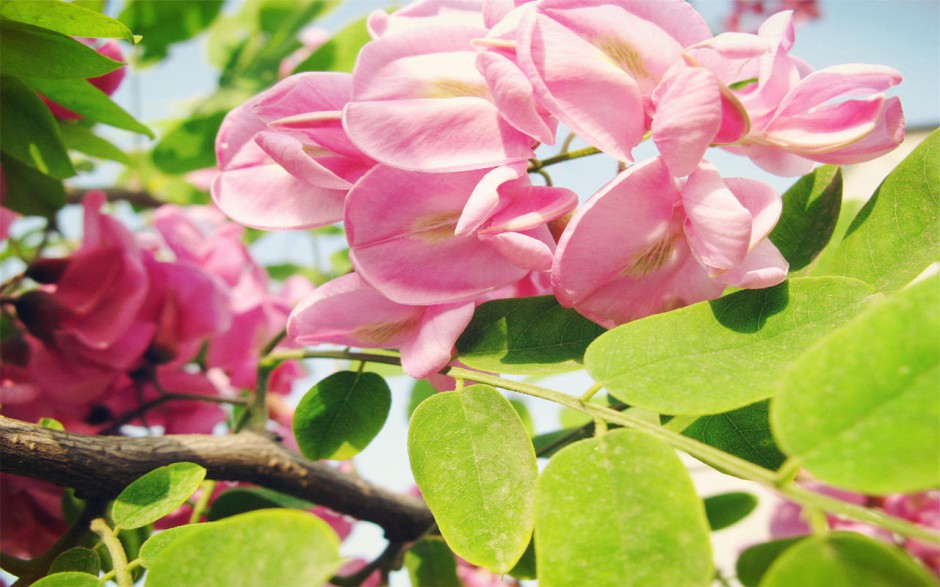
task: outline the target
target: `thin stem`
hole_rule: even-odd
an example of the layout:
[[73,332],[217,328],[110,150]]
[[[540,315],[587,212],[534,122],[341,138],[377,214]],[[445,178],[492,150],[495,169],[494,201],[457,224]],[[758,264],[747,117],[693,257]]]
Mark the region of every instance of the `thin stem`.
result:
[[108,549],[112,561],[112,565],[116,581],[120,587],[133,587],[133,579],[128,568],[128,563],[124,549],[117,537],[115,532],[111,529],[103,518],[96,518],[91,523],[91,530],[100,536],[102,541]]
[[528,170],[530,172],[537,172],[545,167],[560,163],[601,153],[600,149],[590,146],[573,151],[560,153],[557,155],[541,160],[536,159],[531,161]]
[[574,132],[570,132],[567,136],[562,144],[560,149],[560,153],[569,153],[571,145],[577,136]]
[[584,392],[580,398],[580,401],[585,402],[589,402],[604,386],[600,383],[594,383],[588,390]]
[[216,484],[215,480],[207,480],[202,483],[202,491],[198,501],[193,507],[191,515],[189,519],[189,524],[195,524],[199,522],[209,503],[212,497]]
[[395,542],[390,542],[380,555],[375,559],[362,568],[350,575],[336,575],[330,580],[330,584],[340,587],[358,587],[377,570],[388,571],[392,569],[397,563],[403,551],[408,547],[409,543]]
[[452,377],[462,377],[557,403],[583,412],[593,417],[604,419],[608,422],[644,431],[686,453],[730,474],[775,488],[784,497],[806,507],[814,507],[842,516],[869,523],[906,536],[940,544],[940,538],[928,529],[888,515],[882,512],[855,505],[811,491],[791,482],[780,485],[776,473],[705,444],[634,416],[580,400],[562,393],[523,382],[509,380],[457,367],[451,367],[445,372]]

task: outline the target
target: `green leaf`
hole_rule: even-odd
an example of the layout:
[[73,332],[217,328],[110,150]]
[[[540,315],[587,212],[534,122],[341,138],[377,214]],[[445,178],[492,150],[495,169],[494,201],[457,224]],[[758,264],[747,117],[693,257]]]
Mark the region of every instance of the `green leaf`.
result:
[[[157,169],[169,174],[180,174],[216,165],[215,150],[214,144],[216,135],[226,114],[226,111],[218,111],[208,115],[196,116],[185,121],[169,131],[154,148],[152,154],[153,162]],[[168,2],[169,5],[177,2]]]
[[885,179],[851,224],[844,239],[833,253],[831,261],[825,269],[826,273],[857,278],[870,284],[880,291],[893,291],[907,284],[940,256],[940,130],[933,132],[904,159]]
[[512,399],[510,403],[519,416],[528,436],[532,437],[535,433],[535,428],[533,419],[526,404],[522,400]]
[[281,507],[306,510],[316,507],[313,503],[268,489],[258,488],[234,488],[222,493],[212,504],[207,514],[207,520],[213,521],[256,510]]
[[627,576],[632,587],[672,587],[709,585],[713,574],[708,524],[702,503],[696,494],[687,471],[671,447],[636,430],[618,429],[567,447],[552,458],[539,479],[537,493],[536,550],[539,584],[544,587],[580,585],[622,587]]
[[0,70],[5,75],[62,79],[85,79],[98,77],[120,68],[123,64],[100,54],[92,48],[68,36],[42,28],[0,18]]
[[438,539],[430,538],[419,541],[406,552],[404,558],[404,565],[408,572],[413,587],[463,587],[456,573],[456,561],[453,553],[444,542]]
[[301,452],[306,457],[313,460],[326,459],[346,460],[352,457],[365,448],[383,427],[390,409],[391,393],[387,384],[381,376],[367,372],[342,371],[333,374],[317,383],[300,401],[293,416],[293,431]]
[[736,563],[736,571],[737,577],[744,587],[758,587],[759,583],[772,563],[788,548],[805,537],[802,536],[777,540],[752,546],[740,554]]
[[472,320],[456,343],[461,361],[471,367],[482,370],[515,374],[545,374],[560,373],[580,369],[585,348],[605,330],[571,309],[562,308],[552,295],[540,297],[508,299],[491,301],[478,307]]
[[0,163],[3,167],[3,174],[7,189],[7,193],[3,203],[4,207],[25,215],[33,215],[51,218],[66,202],[66,193],[62,181],[42,173],[6,155],[0,155]]
[[19,79],[4,76],[0,78],[0,126],[3,130],[0,140],[0,148],[8,155],[15,158],[24,164],[46,175],[61,179],[75,175],[75,170],[69,158],[54,118],[39,96]]
[[177,1],[155,0],[128,0],[119,16],[120,20],[125,23],[137,34],[143,37],[139,44],[144,48],[143,61],[150,62],[162,60],[167,56],[169,48],[172,44],[190,39],[205,29],[218,16],[223,4],[222,0]]
[[130,29],[122,23],[97,12],[72,3],[59,0],[5,0],[0,7],[0,16],[7,19],[40,27],[71,36],[98,38],[121,38],[131,43],[135,40]]
[[97,575],[92,575],[87,573],[70,571],[52,574],[47,576],[32,584],[35,587],[98,587],[99,584]]
[[407,413],[407,418],[410,419],[415,409],[426,399],[438,393],[437,391],[430,383],[427,379],[417,380],[412,388],[406,413]]
[[75,572],[88,573],[97,577],[101,567],[101,562],[97,553],[93,550],[82,547],[75,547],[67,550],[56,557],[49,569],[49,574],[64,572]]
[[767,289],[740,291],[710,302],[704,302],[623,325],[602,335],[589,347],[585,357],[586,370],[616,398],[630,405],[665,414],[680,415],[713,414],[733,410],[769,397],[775,392],[776,376],[811,344],[855,315],[873,292],[869,286],[857,280],[845,278],[798,278]]
[[65,431],[64,425],[59,421],[53,418],[44,417],[39,420],[39,425],[45,428],[61,431]]
[[749,461],[770,470],[777,470],[787,458],[778,448],[772,434],[769,419],[769,401],[766,400],[728,412],[700,417],[683,431],[683,434],[728,453]]
[[348,72],[352,71],[361,48],[367,43],[372,40],[366,27],[366,18],[362,18],[348,25],[334,35],[318,49],[294,69],[292,73],[297,73],[307,71],[329,71]]
[[443,536],[454,552],[471,563],[501,573],[508,572],[523,554],[529,541],[534,523],[534,495],[538,469],[532,445],[518,415],[508,401],[493,387],[476,384],[461,391],[441,393],[427,399],[413,413],[409,429],[408,450],[414,478],[435,518]]
[[720,530],[733,525],[748,516],[756,507],[758,502],[756,497],[749,493],[737,492],[732,492],[708,497],[703,500],[707,518],[712,531]]
[[161,552],[168,546],[177,540],[194,532],[197,532],[204,528],[205,524],[188,524],[167,529],[154,534],[144,542],[139,551],[139,556],[142,565],[146,568],[150,568]]
[[787,549],[770,567],[760,583],[760,587],[853,587],[920,587],[936,586],[936,581],[924,568],[916,564],[907,553],[896,547],[889,546],[858,533],[846,532],[834,532],[829,534],[809,537]]
[[180,462],[157,468],[136,480],[125,488],[114,501],[111,511],[111,517],[117,526],[123,530],[137,528],[147,525],[169,514],[181,505],[198,489],[206,474],[206,469],[193,463]]
[[848,489],[873,494],[912,492],[940,484],[940,402],[938,396],[940,365],[940,276],[934,276],[888,297],[824,339],[798,360],[779,382],[779,391],[771,407],[771,424],[780,446],[820,480]]
[[789,263],[791,273],[807,267],[830,241],[839,216],[843,185],[841,168],[824,164],[799,180],[783,195],[783,209],[779,220],[769,237]]
[[24,81],[37,92],[57,103],[91,120],[145,135],[151,138],[155,136],[149,128],[139,122],[122,108],[112,101],[109,96],[85,80],[70,79],[66,80],[34,78],[25,78]]
[[79,123],[60,121],[59,129],[66,147],[71,150],[77,151],[94,158],[110,160],[130,166],[134,163],[121,149],[99,136],[93,133],[89,127]]
[[327,523],[312,514],[295,510],[275,509],[250,512],[220,521],[196,525],[200,529],[184,534],[164,547],[150,562],[146,587],[176,587],[187,585],[206,587],[253,587],[260,583],[282,587],[307,587],[326,583],[342,563],[338,550],[339,539]]
[[515,578],[526,580],[533,580],[537,579],[537,566],[534,542],[534,536],[528,545],[522,557],[508,573]]

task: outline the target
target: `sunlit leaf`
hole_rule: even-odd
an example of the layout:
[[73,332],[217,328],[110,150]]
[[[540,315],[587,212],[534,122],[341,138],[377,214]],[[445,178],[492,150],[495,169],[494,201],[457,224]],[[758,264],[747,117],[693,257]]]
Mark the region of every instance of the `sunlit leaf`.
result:
[[508,401],[492,387],[477,384],[460,391],[441,393],[428,398],[413,413],[409,429],[408,448],[412,471],[445,539],[454,552],[471,563],[502,573],[509,571],[521,557],[528,545],[534,523],[534,494],[538,470],[532,445],[518,415]]
[[308,458],[345,460],[357,454],[366,447],[381,429],[387,419],[391,402],[391,393],[385,380],[375,373],[343,371],[332,374],[315,385],[300,401],[293,415],[293,431],[301,452]]
[[720,530],[733,525],[748,516],[757,506],[757,498],[751,494],[742,492],[732,492],[708,497],[703,500],[708,521],[712,531]]
[[872,285],[880,291],[892,291],[904,286],[940,256],[940,131],[934,131],[903,160],[885,179],[871,199],[858,214],[824,269],[825,274],[843,275],[856,278]]
[[134,36],[128,27],[119,21],[77,4],[60,0],[5,0],[0,6],[0,16],[7,19],[40,27],[71,36],[98,38],[121,38],[131,43],[134,43]]
[[149,563],[147,587],[176,587],[187,585],[206,587],[254,587],[260,583],[282,587],[306,587],[325,584],[341,565],[341,558],[338,551],[339,539],[327,523],[312,514],[295,510],[274,509],[250,512],[220,521],[196,525],[198,529],[184,534],[163,547]]
[[697,419],[683,431],[683,434],[728,453],[734,455],[771,470],[775,470],[781,466],[786,458],[777,446],[772,434],[769,419],[769,402],[765,400],[739,409],[719,414],[703,416]]
[[170,528],[154,534],[143,543],[139,551],[139,557],[143,566],[149,568],[159,554],[168,546],[177,540],[190,533],[199,531],[205,526],[200,524],[187,524]]
[[740,291],[711,302],[704,302],[667,313],[652,316],[620,326],[602,335],[589,347],[585,357],[585,369],[614,396],[627,404],[660,413],[679,415],[696,415],[726,412],[770,397],[776,389],[775,373],[780,373],[806,349],[824,335],[855,315],[874,291],[859,280],[844,278],[798,278],[768,289]]
[[24,78],[25,82],[36,91],[58,104],[91,120],[119,128],[154,137],[154,133],[119,106],[106,94],[85,80],[77,80],[73,79],[65,80],[34,78]]
[[843,184],[841,168],[829,165],[819,167],[796,182],[783,196],[783,210],[779,220],[769,237],[789,263],[791,274],[809,265],[828,243],[831,238],[839,216]]
[[371,38],[366,27],[366,19],[362,18],[348,25],[335,34],[324,44],[294,69],[292,73],[297,73],[307,71],[328,71],[351,72],[360,50]]
[[0,148],[8,155],[15,158],[22,163],[46,175],[60,179],[75,176],[75,170],[69,158],[53,116],[37,94],[19,79],[3,76],[0,80],[0,126],[3,130],[0,140]]
[[127,0],[119,17],[134,33],[143,36],[140,44],[144,49],[143,58],[145,62],[161,60],[166,57],[172,44],[189,39],[203,31],[218,15],[223,5],[223,0],[176,1],[156,0]]
[[415,409],[426,399],[436,394],[437,390],[433,387],[427,379],[417,380],[412,388],[406,413],[409,420]]
[[31,584],[35,587],[98,587],[98,576],[82,572],[69,571],[49,575]]
[[940,364],[940,276],[935,276],[890,296],[869,309],[841,329],[824,338],[797,361],[780,381],[778,394],[771,406],[771,422],[780,446],[820,480],[860,492],[878,494],[915,491],[940,484],[940,402],[938,398]]
[[86,79],[100,76],[120,68],[123,64],[102,55],[90,47],[68,36],[46,29],[22,23],[0,19],[0,70],[5,75],[59,79]]
[[89,127],[78,123],[68,122],[59,122],[59,129],[65,145],[68,149],[77,151],[94,158],[110,160],[127,165],[132,165],[132,161],[123,150],[101,137],[93,133]]
[[622,587],[626,577],[633,587],[676,587],[709,585],[713,573],[708,524],[702,503],[696,494],[687,471],[671,447],[638,431],[620,429],[608,432],[600,437],[579,442],[562,450],[551,459],[538,482],[537,496],[536,549],[539,583],[543,587],[582,585]]
[[215,137],[227,112],[219,111],[208,115],[196,116],[184,121],[164,135],[153,149],[152,157],[154,165],[164,173],[179,174],[216,165],[215,146]]
[[182,462],[160,467],[144,475],[126,487],[115,500],[111,510],[111,516],[117,526],[123,529],[139,528],[155,521],[172,512],[186,501],[198,488],[205,476],[206,470],[199,465]]
[[828,534],[809,537],[790,547],[773,562],[760,583],[760,587],[899,587],[936,586],[936,581],[924,568],[916,564],[907,553],[896,547],[890,546],[858,533],[846,532],[836,532]]
[[478,307],[473,318],[456,343],[461,362],[476,369],[513,374],[546,374],[566,372],[582,368],[581,363],[586,347],[605,330],[571,309],[564,308],[551,296],[490,301]]
[[404,565],[407,570],[413,587],[463,587],[456,573],[456,561],[453,553],[444,542],[438,539],[430,538],[419,541],[405,553]]

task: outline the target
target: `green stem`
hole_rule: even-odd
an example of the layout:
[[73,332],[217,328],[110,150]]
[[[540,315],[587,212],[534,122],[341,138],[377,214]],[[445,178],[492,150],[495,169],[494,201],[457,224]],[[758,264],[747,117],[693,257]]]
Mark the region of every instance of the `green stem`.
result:
[[584,392],[580,398],[580,401],[586,402],[590,401],[602,388],[603,390],[603,385],[599,383],[594,383],[588,390]]
[[673,432],[680,434],[694,422],[698,419],[698,416],[675,416],[662,426]]
[[189,524],[194,524],[199,523],[203,513],[207,508],[216,485],[216,482],[212,480],[207,480],[202,483],[202,491],[198,501],[194,506],[189,520]]
[[98,534],[105,545],[108,549],[111,559],[116,581],[120,587],[133,587],[133,579],[128,568],[128,563],[124,549],[117,537],[110,527],[103,518],[97,518],[91,522],[91,530]]
[[560,153],[554,156],[541,160],[536,159],[531,161],[528,170],[530,172],[537,172],[545,167],[556,164],[601,153],[600,149],[590,146],[572,151]]
[[773,488],[784,497],[805,507],[822,509],[834,514],[869,523],[909,537],[940,544],[940,537],[926,528],[888,515],[882,512],[855,505],[808,490],[792,482],[781,484],[775,472],[763,468],[703,443],[628,414],[583,401],[563,393],[526,383],[509,380],[452,366],[445,372],[452,377],[462,377],[557,403],[611,423],[644,431],[661,440],[722,471]]
[[[875,525],[898,534],[940,545],[940,537],[927,528],[893,517],[881,511],[852,504],[806,489],[791,480],[781,478],[777,472],[766,469],[652,422],[641,419],[633,415],[591,403],[563,393],[524,382],[511,380],[477,371],[456,367],[447,367],[440,372],[454,378],[472,381],[550,401],[582,412],[596,419],[602,419],[608,423],[641,430],[706,463],[714,468],[774,489],[785,498],[808,508],[818,508],[837,515]],[[280,359],[326,358],[369,361],[400,366],[400,359],[391,356],[341,351],[319,351],[291,350],[269,355],[268,360]]]

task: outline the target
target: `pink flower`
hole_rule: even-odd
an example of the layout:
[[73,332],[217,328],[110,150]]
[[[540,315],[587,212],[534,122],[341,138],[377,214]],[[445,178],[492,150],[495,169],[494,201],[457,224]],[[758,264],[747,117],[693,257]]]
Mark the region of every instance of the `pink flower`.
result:
[[[121,67],[113,71],[98,77],[88,79],[87,81],[102,92],[109,96],[115,92],[126,74],[126,67]],[[116,40],[106,40],[94,49],[100,54],[117,61],[123,61],[124,57],[119,44]],[[78,120],[84,117],[40,95],[54,116],[63,120]],[[78,38],[78,40],[87,45],[92,45],[97,40],[91,39]]]
[[499,102],[497,89],[491,89],[477,67],[477,54],[471,42],[486,35],[486,29],[476,26],[449,24],[432,24],[427,26],[406,28],[380,37],[365,46],[360,53],[353,76],[352,97],[344,113],[344,124],[350,138],[362,151],[383,164],[401,169],[430,172],[447,172],[479,169],[524,162],[534,156],[533,148],[536,140],[514,125],[515,112],[503,110],[507,105]]
[[368,285],[356,274],[347,274],[322,285],[299,303],[288,320],[288,336],[299,344],[315,344],[328,343],[367,348],[400,348],[403,368],[410,376],[420,379],[438,371],[450,361],[455,341],[472,318],[474,307],[473,301],[431,306],[412,306],[392,302]]
[[416,0],[397,10],[390,15],[382,10],[377,10],[368,15],[367,24],[370,35],[374,38],[393,33],[412,27],[424,27],[441,24],[454,24],[480,27],[484,26],[483,17],[483,10],[484,0]]
[[345,195],[355,181],[374,164],[349,142],[341,123],[341,112],[349,98],[351,83],[350,74],[311,72],[291,76],[229,113],[224,120],[216,141],[216,150],[220,172],[212,187],[213,200],[224,212],[239,223],[263,229],[292,229],[328,225],[341,219]]
[[727,285],[745,288],[764,288],[781,282],[786,277],[787,263],[766,237],[780,214],[781,204],[776,193],[766,184],[741,178],[722,179],[712,165],[704,162],[683,181],[674,179],[662,158],[657,158],[634,166],[619,175],[577,211],[560,239],[552,272],[556,297],[564,305],[609,328],[638,318],[719,297]]
[[[902,141],[904,130],[903,115],[898,97],[887,98],[883,91],[901,82],[901,76],[896,70],[883,66],[854,64],[835,66],[816,71],[788,54],[794,40],[792,13],[784,12],[773,16],[762,25],[758,35],[727,33],[690,47],[684,64],[680,63],[675,74],[682,81],[674,91],[664,88],[656,95],[658,113],[669,117],[668,125],[693,130],[695,144],[728,143],[727,150],[748,156],[760,167],[781,175],[800,175],[808,172],[815,162],[838,164],[850,164],[868,160],[890,151]],[[697,109],[715,108],[716,93],[703,79],[711,76],[710,86],[719,81],[723,112],[732,114],[736,110],[746,113],[747,125],[735,124],[736,132],[723,137],[718,135],[718,126],[711,122],[707,132],[696,117]],[[669,107],[673,96],[682,102],[681,107]],[[702,79],[696,86],[689,80]],[[684,111],[692,112],[692,116],[683,116]],[[654,140],[657,133],[654,121]]]
[[62,499],[63,489],[48,482],[7,474],[0,473],[0,508],[4,512],[0,519],[0,552],[20,558],[35,558],[52,546],[68,529],[62,511]]
[[665,72],[687,46],[712,37],[702,17],[687,2],[676,0],[651,2],[640,0],[547,0],[521,8],[525,11],[518,30],[515,49],[519,66],[534,87],[536,95],[545,108],[581,137],[617,159],[632,161],[632,150],[642,139],[648,127],[648,111],[651,95]]
[[[913,494],[899,494],[887,496],[884,500],[883,508],[887,513],[927,527],[940,533],[940,490],[930,490]],[[922,561],[936,574],[940,577],[940,549],[935,545],[917,539],[906,539],[903,543],[903,547]]]
[[570,190],[531,185],[522,167],[502,167],[494,169],[442,174],[407,172],[385,167],[377,167],[360,181],[348,196],[345,222],[351,251],[350,259],[363,279],[392,301],[402,304],[439,304],[467,300],[517,282],[531,272],[547,270],[551,265],[553,242],[546,223],[565,214],[575,206],[578,197]]

